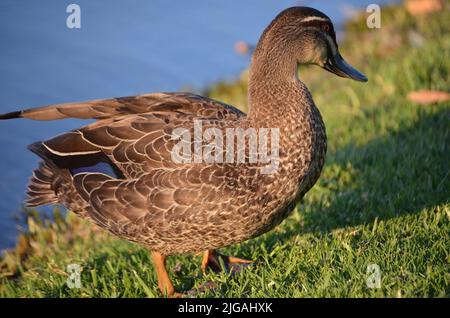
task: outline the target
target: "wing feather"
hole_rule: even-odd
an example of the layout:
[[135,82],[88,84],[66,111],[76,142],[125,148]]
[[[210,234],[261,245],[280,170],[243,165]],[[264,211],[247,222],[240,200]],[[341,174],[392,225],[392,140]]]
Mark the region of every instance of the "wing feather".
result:
[[25,118],[36,120],[56,120],[66,118],[93,119],[101,120],[103,119],[132,114],[157,113],[174,113],[195,115],[197,116],[202,115],[206,117],[215,116],[219,109],[222,116],[235,116],[239,117],[245,114],[233,107],[211,99],[197,95],[188,93],[154,93],[135,96],[92,100],[91,101],[59,104],[21,110],[0,115],[0,119]]

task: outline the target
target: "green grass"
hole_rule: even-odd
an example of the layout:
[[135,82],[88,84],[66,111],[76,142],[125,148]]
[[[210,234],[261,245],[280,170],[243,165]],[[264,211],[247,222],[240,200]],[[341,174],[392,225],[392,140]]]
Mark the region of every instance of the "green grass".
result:
[[[348,24],[348,38],[341,46],[341,54],[370,78],[366,85],[338,78],[313,66],[300,71],[323,115],[329,139],[329,149],[323,173],[317,184],[305,197],[290,217],[274,230],[260,237],[222,250],[226,253],[259,260],[258,264],[232,275],[227,273],[201,275],[199,256],[177,256],[169,259],[168,264],[175,286],[180,291],[195,289],[206,282],[215,281],[217,288],[198,293],[199,297],[449,297],[450,205],[449,147],[450,103],[418,105],[407,100],[406,95],[410,90],[425,89],[450,90],[450,25],[445,18],[449,11],[414,19],[399,7],[386,8],[382,30],[364,30],[355,22]],[[19,236],[17,248],[4,255],[0,269],[0,297],[159,297],[155,275],[148,251],[135,245],[119,240],[70,214],[65,218],[56,213],[54,222],[40,220],[33,214],[28,217],[29,232]],[[208,95],[246,109],[246,74],[234,83],[220,83],[209,89]],[[67,285],[67,266],[73,262],[82,266],[81,289],[70,289]],[[368,264],[377,264],[381,270],[381,289],[371,289],[366,286]],[[408,41],[413,30],[423,36],[423,44],[417,48]]]

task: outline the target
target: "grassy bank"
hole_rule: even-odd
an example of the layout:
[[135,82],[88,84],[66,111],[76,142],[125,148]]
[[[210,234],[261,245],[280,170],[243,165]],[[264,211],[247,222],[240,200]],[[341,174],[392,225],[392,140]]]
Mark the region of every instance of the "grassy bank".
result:
[[[215,288],[195,293],[199,297],[315,297],[319,296],[370,297],[450,297],[449,253],[450,241],[450,178],[449,173],[450,151],[450,102],[421,105],[407,100],[408,92],[421,89],[448,91],[450,87],[450,25],[447,20],[448,11],[422,17],[413,17],[399,6],[382,10],[383,27],[378,30],[361,29],[362,21],[348,23],[346,40],[341,45],[341,54],[370,78],[366,85],[339,78],[316,67],[301,68],[300,76],[309,87],[325,121],[329,142],[326,164],[320,180],[282,225],[261,237],[223,250],[223,252],[245,258],[259,259],[258,265],[243,270],[234,275],[224,273],[201,275],[199,256],[179,256],[170,258],[168,264],[176,288],[181,291],[194,290],[208,282],[214,282]],[[63,218],[55,211],[55,222],[41,220],[33,213],[28,217],[29,231],[18,238],[17,248],[3,255],[0,270],[0,297],[159,297],[155,275],[148,251],[116,238],[70,214]],[[209,89],[208,95],[246,109],[246,74],[235,83],[220,83]],[[68,264],[78,264],[82,267],[81,288],[70,289],[66,284]],[[371,264],[377,264],[381,271],[381,288],[368,288],[367,283],[367,266]]]

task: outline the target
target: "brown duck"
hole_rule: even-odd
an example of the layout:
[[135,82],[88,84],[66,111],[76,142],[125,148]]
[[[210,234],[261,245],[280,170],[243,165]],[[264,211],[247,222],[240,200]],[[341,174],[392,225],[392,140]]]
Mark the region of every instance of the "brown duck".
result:
[[[96,119],[93,123],[42,142],[33,143],[28,148],[43,159],[33,174],[28,189],[27,205],[31,207],[49,204],[61,204],[80,216],[90,220],[121,238],[137,243],[151,250],[158,277],[158,286],[163,294],[174,295],[175,291],[165,267],[165,258],[170,254],[204,252],[202,269],[218,267],[220,257],[226,264],[248,262],[244,260],[219,254],[215,249],[247,240],[268,231],[285,219],[304,195],[317,181],[324,163],[326,148],[326,137],[324,123],[307,88],[298,78],[297,71],[299,64],[316,64],[333,73],[359,81],[367,81],[366,77],[344,61],[339,52],[331,19],[317,10],[305,7],[292,7],[281,12],[264,31],[253,54],[249,76],[249,113],[245,114],[233,107],[205,97],[187,93],[160,93],[55,105],[18,111],[2,115],[0,119],[23,118],[38,120],[53,120],[67,118]],[[179,141],[172,134],[179,128],[195,133],[195,120],[201,120],[203,130],[214,128],[224,131],[228,128],[255,129],[266,128],[279,129],[277,169],[271,173],[262,173],[263,163],[233,160],[225,162],[181,161],[173,160],[172,151]],[[187,146],[195,152],[195,138]],[[249,158],[250,152],[244,149],[244,159]],[[239,139],[233,137],[231,144],[236,145]],[[248,146],[250,138],[244,139],[244,144]]]

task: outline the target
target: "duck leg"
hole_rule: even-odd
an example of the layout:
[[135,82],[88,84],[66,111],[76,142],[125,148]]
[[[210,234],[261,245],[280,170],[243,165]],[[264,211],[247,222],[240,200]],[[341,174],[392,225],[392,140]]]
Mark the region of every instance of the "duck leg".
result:
[[215,250],[207,250],[203,253],[203,257],[201,267],[203,273],[206,273],[207,268],[211,268],[214,272],[218,272],[222,270],[221,264],[220,260],[222,260],[225,266],[225,270],[228,271],[233,264],[250,264],[254,262],[251,260],[247,260],[234,257],[225,255],[219,253]]
[[155,267],[157,274],[158,286],[163,296],[172,297],[177,297],[181,295],[175,292],[174,287],[170,279],[166,269],[166,256],[154,251],[151,254]]

